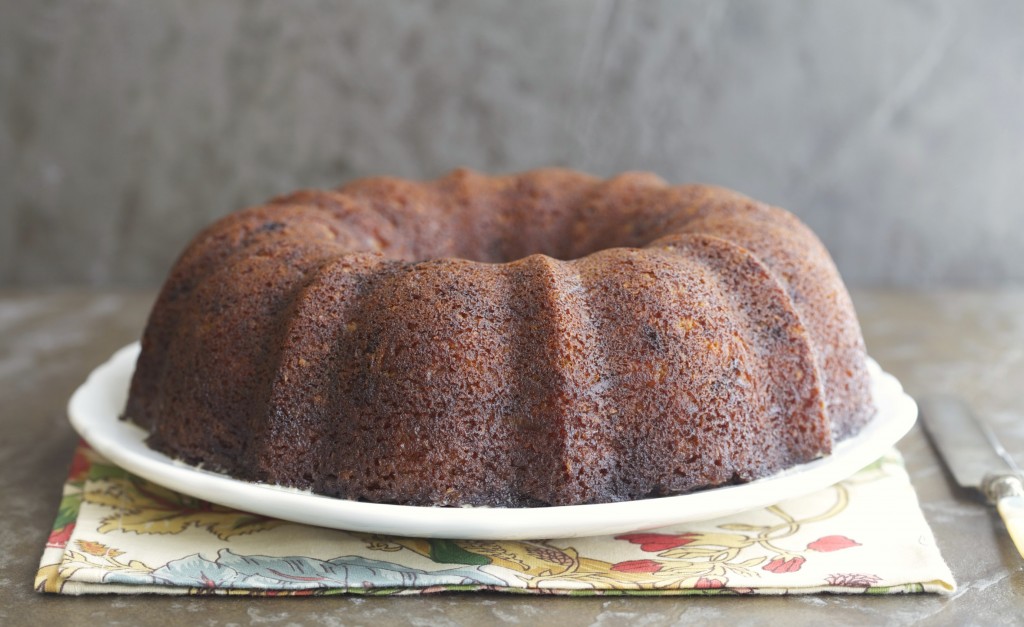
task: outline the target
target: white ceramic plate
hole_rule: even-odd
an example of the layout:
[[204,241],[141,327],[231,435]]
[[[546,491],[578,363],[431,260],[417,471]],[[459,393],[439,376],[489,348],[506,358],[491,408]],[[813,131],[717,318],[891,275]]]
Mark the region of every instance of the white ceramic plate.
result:
[[709,519],[770,505],[830,486],[875,461],[910,430],[917,418],[917,407],[895,378],[870,361],[873,395],[880,412],[859,435],[839,444],[831,455],[751,483],[717,488],[686,495],[616,503],[534,508],[452,508],[387,505],[330,498],[288,488],[246,482],[183,464],[145,446],[146,433],[139,427],[118,419],[125,405],[130,380],[139,351],[138,342],[117,351],[110,360],[95,369],[71,397],[68,409],[72,425],[87,442],[108,459],[134,474],[185,494],[252,513],[325,527],[402,536],[464,539],[516,539],[561,538],[601,535],[656,528],[684,522]]

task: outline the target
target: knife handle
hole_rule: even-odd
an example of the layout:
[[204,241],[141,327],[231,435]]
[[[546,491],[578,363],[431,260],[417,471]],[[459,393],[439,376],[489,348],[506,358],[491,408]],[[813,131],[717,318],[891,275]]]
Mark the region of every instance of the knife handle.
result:
[[1019,553],[1024,557],[1024,484],[1017,475],[1007,474],[991,478],[987,485],[988,493],[993,497],[998,511]]
[[997,509],[1004,522],[1009,533],[1020,554],[1024,557],[1024,497],[1020,496],[1008,496],[1000,499],[997,503]]

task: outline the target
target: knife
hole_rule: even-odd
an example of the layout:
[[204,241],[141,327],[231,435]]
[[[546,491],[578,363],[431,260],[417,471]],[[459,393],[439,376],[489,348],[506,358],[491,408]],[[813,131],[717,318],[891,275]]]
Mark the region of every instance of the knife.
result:
[[985,423],[979,420],[962,400],[954,397],[937,396],[923,399],[919,402],[920,415],[937,451],[960,486],[981,492],[990,503],[995,505],[1018,551],[1024,556],[1024,474]]

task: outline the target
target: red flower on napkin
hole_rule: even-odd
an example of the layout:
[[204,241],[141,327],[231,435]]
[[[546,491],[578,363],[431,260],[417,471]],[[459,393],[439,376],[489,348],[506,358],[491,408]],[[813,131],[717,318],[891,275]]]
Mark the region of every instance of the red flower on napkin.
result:
[[724,583],[722,580],[713,578],[700,577],[694,587],[697,589],[715,589],[724,587]]
[[637,534],[628,534],[615,537],[619,540],[626,540],[631,543],[640,545],[641,550],[645,552],[659,552],[670,549],[689,544],[695,541],[697,534],[693,533],[688,533],[679,535],[675,535],[651,533],[641,533]]
[[806,560],[804,557],[795,556],[788,559],[778,557],[765,564],[761,569],[778,574],[794,572],[798,571]]
[[654,573],[660,570],[664,566],[660,563],[652,560],[643,559],[645,560],[635,560],[625,561],[614,564],[610,569],[614,571],[633,573]]
[[844,536],[836,535],[826,536],[812,542],[807,545],[808,549],[820,552],[830,552],[861,545],[857,542]]
[[45,546],[49,548],[66,548],[69,539],[76,526],[76,522],[73,522],[60,529],[56,529],[52,531],[48,538]]
[[86,452],[87,450],[86,446],[79,445],[74,454],[69,472],[68,481],[84,481],[88,475],[91,466],[91,462],[87,456]]

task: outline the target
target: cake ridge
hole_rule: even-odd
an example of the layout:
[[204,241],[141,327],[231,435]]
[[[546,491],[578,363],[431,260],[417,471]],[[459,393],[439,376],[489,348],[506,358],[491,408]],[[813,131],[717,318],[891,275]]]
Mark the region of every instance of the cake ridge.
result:
[[[295,477],[296,488],[314,488],[315,477],[330,474],[327,468],[306,465],[325,456],[321,448],[330,439],[338,441],[339,435],[325,419],[327,405],[332,402],[333,376],[341,360],[338,353],[347,345],[344,336],[352,332],[347,315],[363,286],[375,275],[401,262],[386,260],[379,252],[357,252],[330,257],[310,273],[294,297],[292,309],[284,315],[279,354],[266,405],[271,411],[262,425],[253,425],[251,438],[258,445],[262,441],[255,464],[259,467],[262,480],[277,484],[289,476]],[[297,428],[307,433],[304,439],[294,437]],[[274,459],[274,465],[259,462]]]
[[[763,349],[768,340],[786,339],[789,351],[758,351],[755,356],[762,364],[770,382],[781,376],[779,365],[767,363],[776,355],[786,355],[795,348],[798,355],[812,360],[806,372],[801,371],[800,377],[811,375],[812,383],[803,396],[795,400],[799,411],[788,414],[784,409],[789,403],[783,403],[775,415],[768,411],[768,416],[780,421],[776,428],[764,430],[768,435],[784,432],[784,420],[794,415],[805,416],[810,412],[818,418],[811,424],[831,442],[831,434],[821,372],[813,360],[813,341],[788,292],[778,278],[756,254],[732,241],[704,233],[683,235],[672,246],[673,252],[679,253],[698,244],[716,255],[694,254],[693,259],[709,268],[715,267],[711,262],[721,260],[722,253],[743,259],[716,269],[714,274],[722,287],[721,291],[733,304],[733,311],[751,323],[740,327],[750,345],[750,340],[765,340],[759,348]],[[831,450],[800,450],[808,442],[793,439],[777,443],[778,451],[789,446],[789,454],[808,461]],[[755,285],[760,289],[758,303],[761,307],[752,308],[752,299],[739,297],[745,286],[751,293]],[[763,321],[757,314],[765,302],[780,307]],[[725,269],[735,269],[734,279],[730,281],[724,274]],[[766,330],[765,322],[772,324],[767,329],[771,333],[753,334],[752,329]],[[783,384],[789,382],[788,377],[780,377]],[[765,450],[762,454],[768,455],[771,451]]]
[[[548,492],[536,495],[540,501],[558,502],[566,498],[565,494],[574,494],[574,502],[589,502],[592,488],[600,490],[601,471],[610,460],[594,453],[600,442],[600,425],[586,419],[595,416],[594,409],[601,403],[594,396],[592,379],[602,366],[594,347],[598,341],[591,321],[582,278],[576,268],[578,262],[559,260],[548,255],[536,254],[522,259],[519,268],[534,270],[536,274],[530,275],[541,294],[537,299],[540,305],[543,335],[548,337],[546,351],[540,355],[551,387],[541,402],[538,419],[551,421],[558,427],[554,438],[557,443],[558,463],[550,465],[553,473]],[[589,466],[582,460],[596,456]]]

